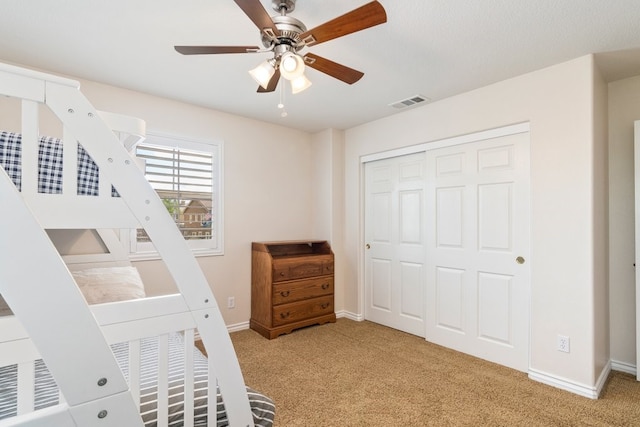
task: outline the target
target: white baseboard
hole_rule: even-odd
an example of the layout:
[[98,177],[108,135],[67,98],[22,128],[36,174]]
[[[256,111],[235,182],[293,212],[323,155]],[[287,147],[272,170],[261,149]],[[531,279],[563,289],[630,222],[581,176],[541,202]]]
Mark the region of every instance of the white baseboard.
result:
[[[609,375],[612,370],[619,371],[634,375],[637,375],[637,366],[623,362],[611,360],[603,370],[594,386],[589,386],[582,384],[554,375],[533,369],[529,370],[528,375],[530,379],[576,394],[592,399],[598,399]],[[363,315],[343,310],[336,312],[336,318],[346,318],[355,321],[360,322],[365,320]],[[227,326],[229,333],[249,329],[249,321],[243,322]]]
[[612,360],[611,363],[611,369],[617,371],[623,372],[637,376],[637,366],[624,362]]
[[533,369],[530,369],[528,375],[530,379],[576,394],[592,399],[598,399],[598,398],[611,371],[611,363],[608,363],[602,371],[595,385],[593,386],[584,385],[561,377]]
[[336,317],[339,318],[347,318],[351,320],[361,322],[359,321],[364,321],[364,316],[360,314],[353,313],[348,311],[343,310],[341,311],[337,311],[336,313]]
[[601,373],[596,383],[596,388],[597,392],[596,397],[597,399],[600,395],[608,378],[610,373],[611,373],[612,367],[611,361],[609,361],[604,368]]
[[226,325],[229,333],[236,332],[244,330],[249,329],[250,324],[248,320],[244,322],[238,323],[230,325]]
[[637,376],[637,366],[623,362],[611,360],[602,371],[595,385],[591,386],[582,385],[569,380],[532,369],[529,370],[529,378],[579,395],[593,399],[598,399],[606,382],[612,370],[623,372]]

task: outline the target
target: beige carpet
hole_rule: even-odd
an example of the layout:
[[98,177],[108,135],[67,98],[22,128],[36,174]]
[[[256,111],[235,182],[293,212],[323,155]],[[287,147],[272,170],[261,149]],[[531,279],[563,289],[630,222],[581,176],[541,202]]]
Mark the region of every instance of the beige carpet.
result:
[[612,373],[599,400],[589,399],[530,380],[525,374],[429,343],[420,338],[372,323],[339,319],[337,323],[306,328],[270,341],[250,330],[233,333],[232,338],[248,385],[272,397],[276,404],[276,427],[312,426],[640,426],[640,385],[632,375],[616,372]]

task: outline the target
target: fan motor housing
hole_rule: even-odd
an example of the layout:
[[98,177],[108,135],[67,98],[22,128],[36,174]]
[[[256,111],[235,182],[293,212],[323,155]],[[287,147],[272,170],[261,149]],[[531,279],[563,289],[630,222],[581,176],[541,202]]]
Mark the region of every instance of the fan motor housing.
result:
[[265,34],[262,35],[262,42],[265,48],[270,48],[274,42],[276,45],[285,44],[296,47],[300,40],[299,35],[307,31],[306,26],[300,21],[289,16],[282,15],[272,17],[274,24],[280,33],[275,42]]

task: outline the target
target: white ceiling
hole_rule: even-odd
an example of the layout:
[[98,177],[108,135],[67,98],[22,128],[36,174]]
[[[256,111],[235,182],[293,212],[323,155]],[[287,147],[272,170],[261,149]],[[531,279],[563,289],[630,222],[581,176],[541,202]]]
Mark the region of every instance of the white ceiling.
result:
[[[305,50],[364,72],[363,79],[351,86],[311,69],[306,73],[314,86],[296,96],[284,90],[284,102],[289,116],[282,118],[277,107],[281,90],[268,94],[256,94],[257,85],[246,72],[271,55],[265,53],[197,56],[184,56],[174,52],[173,45],[261,45],[258,29],[232,0],[0,0],[0,61],[19,64],[180,100],[247,117],[313,132],[328,128],[344,129],[399,112],[387,104],[418,94],[437,100],[591,53],[609,52],[597,56],[608,80],[640,75],[640,0],[380,0],[387,12],[388,22]],[[291,15],[312,28],[364,4],[369,0],[300,0]],[[260,0],[272,16],[271,0]]]

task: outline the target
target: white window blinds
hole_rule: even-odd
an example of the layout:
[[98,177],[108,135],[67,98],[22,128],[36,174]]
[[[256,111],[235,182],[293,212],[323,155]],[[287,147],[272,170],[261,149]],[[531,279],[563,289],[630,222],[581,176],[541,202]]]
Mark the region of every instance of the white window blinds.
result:
[[[214,162],[213,153],[173,147],[160,146],[142,143],[136,149],[136,156],[144,161],[144,169],[145,175],[152,186],[158,193],[186,240],[201,239],[210,239],[212,235],[212,219],[214,214],[212,201],[213,192]],[[138,242],[149,240],[143,230],[138,230]]]

